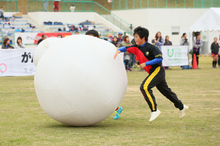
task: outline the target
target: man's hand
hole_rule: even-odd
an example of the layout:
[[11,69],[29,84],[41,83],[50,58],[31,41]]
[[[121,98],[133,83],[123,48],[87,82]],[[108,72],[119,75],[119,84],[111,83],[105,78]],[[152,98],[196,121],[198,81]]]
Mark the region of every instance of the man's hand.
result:
[[143,69],[147,66],[145,65],[147,64],[143,63],[139,65],[141,66],[140,67]]
[[114,56],[114,60],[118,55],[120,53],[122,52],[120,51],[116,51],[115,55]]

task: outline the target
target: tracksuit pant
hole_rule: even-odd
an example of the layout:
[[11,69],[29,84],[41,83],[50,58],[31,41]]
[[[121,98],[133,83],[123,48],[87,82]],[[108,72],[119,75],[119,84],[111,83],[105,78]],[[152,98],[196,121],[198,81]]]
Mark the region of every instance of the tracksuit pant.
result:
[[151,110],[152,112],[157,110],[157,107],[156,100],[153,94],[152,88],[156,86],[159,91],[168,99],[172,102],[174,103],[175,107],[180,109],[181,110],[183,109],[183,105],[181,101],[177,98],[177,95],[173,92],[171,90],[168,86],[165,79],[165,71],[163,67],[164,66],[160,66],[158,67],[150,72],[150,73],[143,82],[140,87],[140,89]]
[[194,57],[194,53],[196,55],[197,67],[199,64],[199,57],[200,53],[198,52],[193,52],[192,55],[192,64],[193,66]]

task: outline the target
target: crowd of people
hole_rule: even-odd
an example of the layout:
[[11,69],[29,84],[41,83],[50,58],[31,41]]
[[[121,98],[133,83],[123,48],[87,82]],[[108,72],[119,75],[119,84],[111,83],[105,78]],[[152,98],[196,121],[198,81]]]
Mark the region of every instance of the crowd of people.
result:
[[[199,59],[203,44],[203,41],[201,40],[201,36],[200,32],[196,32],[193,41],[193,46],[189,53],[192,55],[192,65],[195,60],[198,67],[199,63]],[[133,44],[135,44],[134,40],[130,41],[128,36],[126,36],[126,32],[123,36],[122,33],[118,33],[118,36],[113,36],[115,37],[110,36],[108,40],[118,48],[124,46],[129,46]],[[155,36],[151,41],[151,43],[155,46],[161,51],[162,51],[162,46],[167,46],[172,45],[172,42],[170,40],[168,35],[165,36],[165,40],[162,36],[161,32],[158,31],[155,35]],[[213,58],[212,67],[212,68],[216,68],[217,65],[217,63],[220,68],[219,46],[220,48],[217,37],[215,37],[210,49],[211,49],[211,57]],[[132,71],[132,67],[135,62],[137,61],[133,53],[124,52],[124,59],[125,67],[127,71]],[[182,46],[189,46],[189,41],[186,33],[183,33],[180,39],[180,41],[179,45]],[[182,69],[191,69],[192,67],[188,65],[189,66],[181,66]],[[167,66],[165,66],[165,69],[171,69]]]
[[[124,33],[119,32],[117,36],[114,36],[110,35],[106,40],[110,42],[117,48],[130,46],[135,44],[135,43],[134,39],[130,40],[129,36]],[[192,54],[192,65],[195,60],[196,62],[198,67],[199,63],[199,58],[202,46],[203,46],[203,42],[201,39],[201,34],[197,31],[193,40],[193,47],[194,48],[190,49],[190,54]],[[162,36],[162,33],[158,31],[155,35],[155,36],[151,41],[151,43],[155,46],[161,51],[163,45],[164,46],[172,45],[172,43],[170,40],[168,35],[165,36],[165,40]],[[211,45],[210,50],[211,48],[211,57],[213,58],[212,67],[212,68],[216,68],[216,67],[218,63],[219,68],[220,66],[219,47],[218,38],[216,37],[215,36],[214,41]],[[124,59],[125,69],[128,71],[132,71],[132,68],[135,62],[139,63],[135,55],[131,53],[125,52],[124,53]],[[16,42],[15,43],[15,47],[11,45],[11,42],[9,38],[5,38],[2,45],[2,49],[4,49],[25,48],[25,46],[23,42],[21,37],[18,37]],[[183,46],[189,46],[189,42],[187,38],[187,34],[183,33],[180,40],[180,45]],[[92,32],[98,36],[98,38],[101,38],[101,34],[98,32],[94,30],[90,30],[87,32]],[[44,34],[43,34],[41,39],[39,39],[37,44],[38,44],[42,41],[48,37]],[[191,69],[191,67],[189,66],[181,66],[182,69]],[[80,33],[76,30],[74,35],[78,35]],[[63,38],[61,34],[56,37]],[[165,66],[165,69],[171,69],[167,66]]]

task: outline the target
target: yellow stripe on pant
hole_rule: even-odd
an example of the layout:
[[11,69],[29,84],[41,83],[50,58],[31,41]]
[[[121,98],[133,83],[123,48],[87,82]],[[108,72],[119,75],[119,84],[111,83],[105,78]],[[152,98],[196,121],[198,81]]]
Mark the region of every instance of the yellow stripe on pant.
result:
[[148,87],[151,82],[154,78],[159,72],[160,70],[160,66],[156,68],[152,74],[151,72],[151,74],[148,78],[144,84],[143,89],[144,87],[144,91],[145,91],[148,98],[152,105],[153,112],[155,110],[155,106],[152,98],[149,92],[148,91]]

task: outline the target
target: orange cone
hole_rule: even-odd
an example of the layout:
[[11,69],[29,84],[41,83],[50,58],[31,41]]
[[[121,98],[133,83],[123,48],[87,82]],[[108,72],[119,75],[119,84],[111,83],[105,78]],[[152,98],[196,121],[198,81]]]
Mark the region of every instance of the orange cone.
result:
[[193,64],[192,68],[194,69],[198,69],[196,57],[196,54],[194,54],[193,57]]

